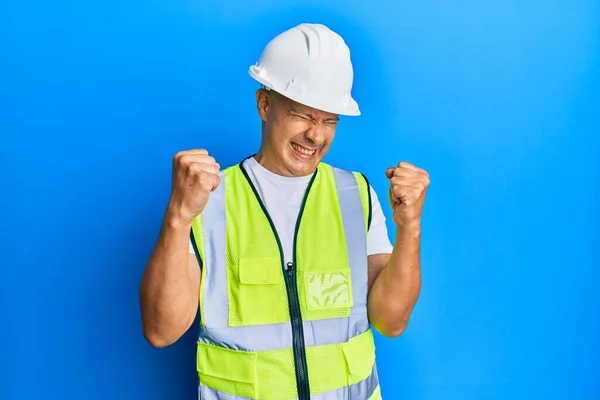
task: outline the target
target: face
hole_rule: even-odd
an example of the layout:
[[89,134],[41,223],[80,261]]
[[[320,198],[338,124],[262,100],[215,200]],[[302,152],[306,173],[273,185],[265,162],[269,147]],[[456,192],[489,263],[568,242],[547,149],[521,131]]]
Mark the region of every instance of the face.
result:
[[337,115],[314,109],[295,102],[275,92],[260,89],[256,94],[258,110],[263,123],[263,134],[261,148],[257,156],[258,162],[266,168],[275,173],[285,176],[304,176],[312,174],[327,152],[333,140],[339,119]]

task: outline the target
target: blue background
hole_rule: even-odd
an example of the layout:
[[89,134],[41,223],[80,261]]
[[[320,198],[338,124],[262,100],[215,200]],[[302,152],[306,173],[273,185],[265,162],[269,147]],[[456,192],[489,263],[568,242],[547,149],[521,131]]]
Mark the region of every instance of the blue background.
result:
[[[234,163],[257,150],[261,130],[254,103],[256,85],[246,73],[270,38],[300,22],[322,22],[342,34],[351,47],[355,69],[355,94],[364,116],[343,119],[326,162],[366,172],[383,200],[386,192],[385,168],[405,159],[428,170],[432,178],[423,220],[423,291],[406,333],[398,339],[377,338],[381,382],[385,399],[600,399],[600,259],[598,255],[600,92],[600,2],[591,0],[369,2],[129,0],[56,1],[26,0],[0,4],[0,165],[2,173],[0,399],[195,399],[194,330],[170,348],[153,350],[142,338],[137,296],[140,276],[155,241],[169,193],[171,156],[180,149],[207,147],[223,166]],[[384,204],[390,230],[389,208]]]

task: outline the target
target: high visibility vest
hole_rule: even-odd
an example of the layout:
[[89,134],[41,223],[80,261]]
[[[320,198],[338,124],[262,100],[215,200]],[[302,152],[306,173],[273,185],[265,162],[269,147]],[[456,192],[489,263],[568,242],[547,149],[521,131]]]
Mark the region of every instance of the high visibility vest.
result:
[[202,276],[199,296],[200,310],[200,326],[197,344],[197,370],[199,378],[199,398],[207,400],[261,399],[266,400],[298,399],[302,400],[381,399],[376,367],[374,338],[367,316],[368,275],[367,270],[367,233],[371,217],[371,203],[368,183],[363,175],[320,163],[307,188],[295,228],[293,262],[285,263],[281,244],[270,216],[242,164],[230,167],[221,172],[221,184],[211,195],[204,212],[193,221],[191,235],[202,266]]

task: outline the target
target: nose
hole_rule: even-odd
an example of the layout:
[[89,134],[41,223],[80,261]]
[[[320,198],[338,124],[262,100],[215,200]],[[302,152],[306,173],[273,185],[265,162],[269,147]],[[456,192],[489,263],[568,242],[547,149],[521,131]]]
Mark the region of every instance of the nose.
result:
[[319,146],[323,144],[326,141],[327,135],[326,129],[320,124],[313,124],[305,133],[305,137],[312,145]]

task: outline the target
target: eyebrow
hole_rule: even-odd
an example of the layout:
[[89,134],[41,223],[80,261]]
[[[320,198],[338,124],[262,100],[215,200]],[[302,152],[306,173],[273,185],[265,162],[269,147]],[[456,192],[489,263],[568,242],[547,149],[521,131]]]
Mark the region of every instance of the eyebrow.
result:
[[[288,113],[291,114],[296,114],[302,116],[308,117],[313,120],[316,119],[310,112],[301,111],[296,109],[291,105],[290,104],[287,108]],[[327,121],[334,121],[339,122],[339,118],[338,116],[335,116],[324,119]]]

